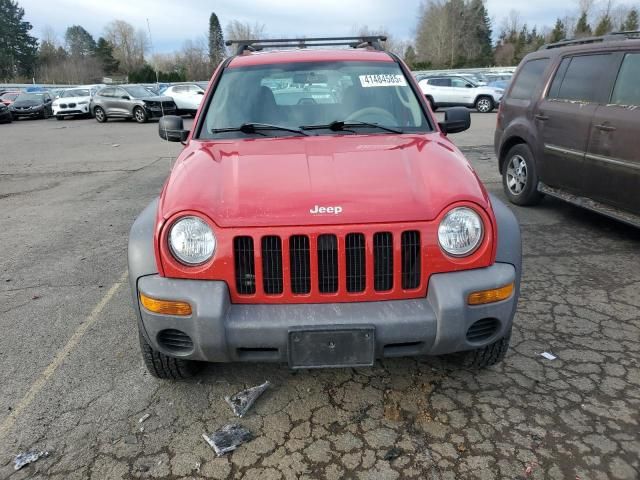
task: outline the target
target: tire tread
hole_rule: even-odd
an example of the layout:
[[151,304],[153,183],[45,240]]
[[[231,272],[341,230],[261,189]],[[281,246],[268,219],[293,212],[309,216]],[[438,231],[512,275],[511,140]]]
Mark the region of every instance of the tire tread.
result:
[[151,347],[142,334],[139,334],[140,340],[141,352],[145,365],[150,373],[155,377],[160,379],[179,380],[189,378],[196,374],[199,369],[199,363],[198,362],[171,357],[155,350]]

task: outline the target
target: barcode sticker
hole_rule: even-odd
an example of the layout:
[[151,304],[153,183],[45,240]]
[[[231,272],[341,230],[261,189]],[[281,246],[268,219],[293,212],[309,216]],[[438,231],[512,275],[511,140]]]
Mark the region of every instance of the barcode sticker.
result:
[[361,86],[366,88],[371,87],[384,87],[407,86],[406,80],[404,76],[400,74],[370,74],[366,75],[359,75]]

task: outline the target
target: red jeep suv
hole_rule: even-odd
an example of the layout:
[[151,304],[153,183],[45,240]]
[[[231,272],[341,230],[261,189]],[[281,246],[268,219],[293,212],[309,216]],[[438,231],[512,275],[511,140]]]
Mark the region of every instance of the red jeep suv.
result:
[[[335,39],[238,41],[238,54],[224,61],[215,72],[190,131],[184,130],[181,117],[163,116],[158,127],[161,138],[185,144],[159,196],[142,212],[131,229],[129,244],[129,273],[144,360],[151,373],[159,378],[181,378],[192,374],[200,362],[285,362],[292,368],[348,367],[371,366],[377,358],[445,354],[469,367],[484,367],[500,361],[506,355],[518,299],[521,267],[520,227],[510,210],[486,191],[466,159],[446,135],[469,128],[470,114],[465,108],[450,109],[438,124],[405,63],[379,46],[384,37],[345,37]],[[282,49],[264,52],[268,46]]]

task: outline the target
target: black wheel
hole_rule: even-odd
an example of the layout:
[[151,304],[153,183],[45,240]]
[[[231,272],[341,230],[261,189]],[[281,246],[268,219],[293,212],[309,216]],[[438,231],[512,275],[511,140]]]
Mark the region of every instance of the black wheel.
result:
[[438,108],[435,103],[432,97],[431,96],[427,96],[426,98],[433,112],[435,112],[437,109]]
[[60,115],[56,115],[56,119],[59,121],[64,120],[64,116]]
[[201,369],[201,363],[172,357],[166,355],[153,349],[146,340],[143,335],[139,332],[140,343],[142,355],[145,365],[150,373],[155,377],[161,379],[167,379],[176,380],[189,378],[196,374]]
[[474,106],[477,111],[481,113],[487,113],[491,112],[494,108],[494,103],[492,98],[488,96],[481,96],[477,98]]
[[95,107],[94,112],[94,116],[98,123],[103,123],[107,121],[107,116],[105,112],[102,107]]
[[509,347],[511,333],[511,329],[505,336],[494,342],[481,348],[452,354],[446,356],[448,360],[458,365],[466,368],[477,369],[485,368],[496,364],[502,361],[505,357]]
[[134,118],[137,123],[146,123],[148,120],[147,115],[143,108],[141,107],[135,107],[133,111],[133,116]]
[[41,117],[43,119],[48,119],[49,117],[49,113],[46,108],[44,108]]
[[517,144],[508,151],[504,161],[503,174],[503,189],[509,201],[517,205],[526,206],[534,205],[540,202],[543,196],[537,189],[538,181],[536,166],[532,152],[526,144]]

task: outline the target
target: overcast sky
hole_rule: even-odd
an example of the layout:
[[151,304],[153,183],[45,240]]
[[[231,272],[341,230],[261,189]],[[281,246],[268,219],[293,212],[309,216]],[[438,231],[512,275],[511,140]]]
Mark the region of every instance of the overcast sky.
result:
[[[313,36],[353,34],[355,26],[366,25],[373,29],[383,26],[393,35],[401,39],[413,39],[420,0],[318,0],[314,1],[296,0],[178,0],[62,0],[17,0],[25,10],[25,18],[33,24],[33,34],[39,37],[45,26],[53,27],[61,42],[68,26],[75,24],[82,25],[97,39],[103,32],[104,26],[113,19],[121,19],[146,30],[146,20],[149,19],[155,52],[167,52],[179,49],[185,39],[194,39],[207,34],[209,15],[213,9],[218,15],[223,26],[232,19],[243,21],[264,23],[269,36],[292,36],[298,35]],[[551,25],[557,17],[575,13],[577,1],[537,0],[487,0],[490,15],[494,21],[494,30],[498,30],[502,20],[512,10],[519,11],[520,19],[531,25]]]

